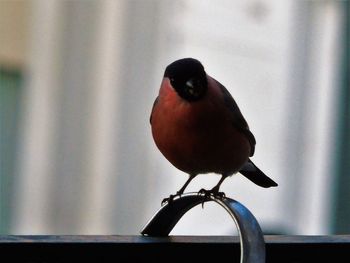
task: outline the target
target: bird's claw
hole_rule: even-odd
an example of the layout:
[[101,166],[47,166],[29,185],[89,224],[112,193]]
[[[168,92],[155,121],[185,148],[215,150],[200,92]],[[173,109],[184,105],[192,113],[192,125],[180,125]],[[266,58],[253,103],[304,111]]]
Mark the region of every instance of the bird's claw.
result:
[[202,205],[202,209],[204,209],[204,204],[207,199],[209,199],[210,195],[210,191],[203,188],[199,190],[198,195],[199,195],[203,196],[203,200],[201,204]]
[[168,198],[164,198],[161,203],[161,206],[164,206],[166,204],[171,204],[173,201],[175,197],[180,197],[182,193],[178,192],[177,193],[173,195],[171,194]]
[[172,203],[173,199],[174,199],[175,195],[171,195],[167,198],[164,198],[161,203],[161,206],[163,206],[168,203],[168,204]]
[[222,199],[226,197],[225,193],[223,192],[214,192],[215,199],[216,198],[217,198],[221,200]]
[[198,193],[198,194],[203,196],[206,200],[207,199],[212,196],[213,197],[220,199],[222,199],[226,196],[224,192],[220,192],[212,189],[213,190],[207,190],[202,188]]
[[210,197],[211,193],[211,191],[209,190],[207,190],[203,188],[199,190],[198,195],[200,195],[204,197],[206,199]]

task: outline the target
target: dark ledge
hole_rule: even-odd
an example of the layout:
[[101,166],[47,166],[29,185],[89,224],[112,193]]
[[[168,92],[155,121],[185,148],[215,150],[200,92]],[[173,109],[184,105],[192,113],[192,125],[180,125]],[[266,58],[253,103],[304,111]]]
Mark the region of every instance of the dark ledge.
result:
[[[106,236],[55,235],[45,236],[25,236],[5,235],[0,237],[0,252],[3,259],[8,258],[7,262],[26,262],[30,263],[43,262],[138,262],[175,262],[179,263],[184,262],[239,262],[240,250],[238,237],[224,236],[180,236],[158,237],[132,236],[120,236],[116,235]],[[264,236],[266,244],[266,262],[281,262],[285,263],[308,262],[350,262],[350,235],[336,236],[291,236],[270,235]]]

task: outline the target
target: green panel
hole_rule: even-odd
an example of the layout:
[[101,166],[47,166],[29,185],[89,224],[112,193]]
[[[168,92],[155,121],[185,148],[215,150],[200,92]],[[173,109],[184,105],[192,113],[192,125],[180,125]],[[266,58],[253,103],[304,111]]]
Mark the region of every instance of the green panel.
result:
[[11,211],[11,197],[13,182],[15,176],[16,148],[18,129],[17,130],[20,94],[21,76],[18,71],[1,69],[0,67],[0,234],[5,234],[9,232]]
[[350,49],[350,1],[345,1],[341,3],[345,14],[345,28],[343,36],[344,44],[344,49],[342,59],[341,75],[342,83],[339,101],[339,121],[337,129],[338,133],[338,139],[336,157],[336,172],[338,180],[335,187],[334,208],[333,232],[336,234],[350,234],[350,77],[349,79],[350,71],[350,57],[349,53]]

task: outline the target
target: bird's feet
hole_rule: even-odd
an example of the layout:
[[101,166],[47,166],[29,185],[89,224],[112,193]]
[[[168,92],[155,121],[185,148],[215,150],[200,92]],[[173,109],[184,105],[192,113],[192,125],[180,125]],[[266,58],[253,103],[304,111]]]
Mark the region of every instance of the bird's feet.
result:
[[164,198],[161,203],[162,207],[163,206],[166,204],[171,204],[173,201],[175,197],[179,197],[183,194],[179,191],[177,193],[173,195],[171,194],[168,198]]
[[164,198],[161,203],[161,206],[163,206],[168,203],[170,204],[173,200],[175,196],[176,195],[170,195],[168,198]]
[[224,192],[220,192],[216,189],[214,188],[210,190],[207,190],[202,188],[198,193],[198,194],[203,196],[206,200],[207,199],[212,196],[213,197],[217,198],[218,199],[222,199],[226,196]]
[[205,201],[210,199],[210,197],[213,197],[220,200],[224,198],[225,197],[225,193],[224,192],[220,192],[214,188],[210,190],[207,190],[202,188],[198,193],[199,195],[203,196],[202,208],[204,208],[204,205]]

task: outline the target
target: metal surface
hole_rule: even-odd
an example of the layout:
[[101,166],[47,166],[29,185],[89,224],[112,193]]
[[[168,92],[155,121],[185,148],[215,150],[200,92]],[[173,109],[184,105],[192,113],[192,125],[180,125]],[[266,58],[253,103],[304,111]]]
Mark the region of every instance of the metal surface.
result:
[[141,232],[142,235],[153,236],[167,236],[185,213],[194,207],[205,202],[214,201],[223,207],[230,215],[234,221],[239,233],[240,239],[241,254],[240,261],[242,263],[261,263],[265,262],[265,243],[261,229],[257,221],[251,212],[244,206],[240,203],[232,199],[226,197],[220,198],[211,195],[207,196],[201,195],[197,193],[189,193],[175,198],[172,202],[164,204],[161,208],[144,228]]

